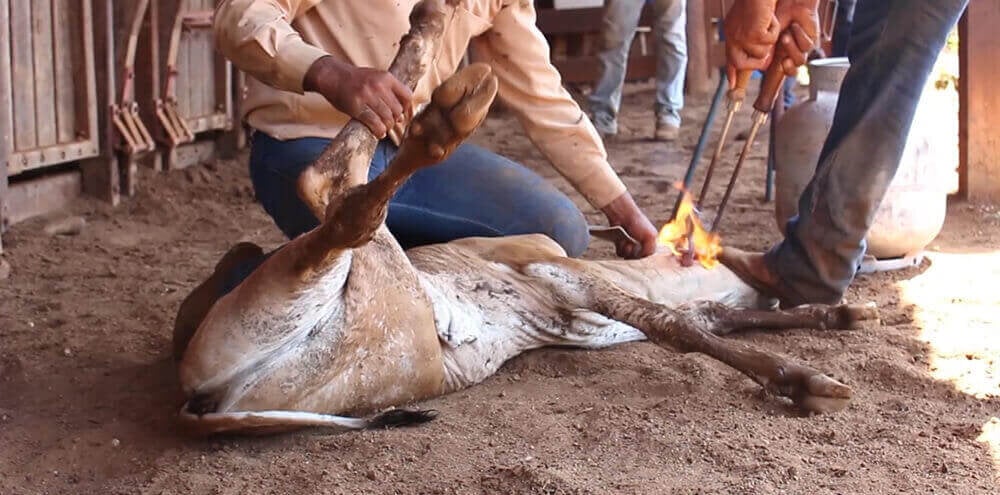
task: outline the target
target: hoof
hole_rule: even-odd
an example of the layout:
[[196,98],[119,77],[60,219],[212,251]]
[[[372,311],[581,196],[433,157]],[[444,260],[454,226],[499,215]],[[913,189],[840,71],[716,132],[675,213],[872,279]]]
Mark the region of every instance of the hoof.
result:
[[852,396],[851,388],[823,374],[818,374],[809,378],[806,383],[806,393],[797,397],[793,397],[794,402],[805,412],[816,414],[827,414],[841,411],[850,403]]
[[452,76],[434,91],[430,103],[411,123],[401,146],[401,154],[405,150],[413,158],[410,163],[418,167],[433,165],[447,158],[485,119],[498,90],[498,82],[489,65],[479,63],[467,66]]
[[766,388],[775,394],[789,398],[802,410],[809,413],[820,414],[836,412],[845,408],[852,398],[853,392],[850,387],[814,369],[799,365],[779,366],[777,377]]

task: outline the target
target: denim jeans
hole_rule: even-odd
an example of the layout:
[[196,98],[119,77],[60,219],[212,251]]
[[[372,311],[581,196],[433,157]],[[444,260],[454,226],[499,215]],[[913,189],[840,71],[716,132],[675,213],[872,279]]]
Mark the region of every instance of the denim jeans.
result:
[[772,248],[765,256],[766,264],[780,277],[786,293],[796,294],[800,300],[789,303],[834,303],[840,300],[856,273],[866,249],[865,238],[874,216],[897,170],[916,109],[927,79],[949,33],[966,7],[968,0],[859,0],[855,10],[848,50],[851,66],[841,86],[838,105],[814,175],[799,199],[799,214],[787,223],[785,240]]
[[832,41],[832,51],[828,56],[835,57],[842,57],[847,55],[847,48],[850,36],[850,31],[856,6],[857,0],[838,0],[838,5],[834,23],[834,35]]
[[[586,249],[590,240],[585,218],[572,201],[539,175],[503,157],[471,144],[462,144],[443,163],[418,171],[400,188],[390,202],[386,221],[388,228],[404,249],[417,246],[479,236],[489,237],[536,233],[548,235],[563,247],[570,256],[580,256]],[[292,239],[316,227],[319,223],[296,193],[297,180],[302,171],[318,157],[331,141],[323,138],[304,138],[281,141],[256,130],[251,138],[250,175],[258,200],[288,238]],[[369,180],[383,172],[396,152],[395,144],[384,139],[377,147],[370,166]]]
[[[603,47],[598,56],[602,67],[602,74],[589,98],[595,127],[602,133],[613,134],[617,133],[617,115],[620,109],[628,56],[645,0],[609,0],[603,22]],[[680,126],[681,121],[680,113],[684,104],[684,89],[687,61],[686,26],[686,0],[647,0],[652,2],[656,20],[653,35],[657,60],[655,110],[658,121]]]

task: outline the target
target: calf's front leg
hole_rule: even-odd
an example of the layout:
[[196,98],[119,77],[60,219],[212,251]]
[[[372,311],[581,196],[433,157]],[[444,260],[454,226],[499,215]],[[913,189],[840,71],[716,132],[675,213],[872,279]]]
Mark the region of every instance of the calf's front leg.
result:
[[718,360],[743,373],[772,393],[788,398],[805,411],[816,413],[835,412],[847,406],[853,393],[849,387],[808,366],[797,363],[790,359],[740,342],[719,337],[735,330],[754,328],[808,328],[841,329],[854,328],[860,321],[874,318],[878,315],[872,306],[810,306],[775,312],[736,308],[718,303],[702,301],[670,306],[660,304],[622,289],[581,260],[554,260],[527,266],[527,273],[545,281],[555,297],[568,309],[585,309],[626,324],[644,333],[651,342],[683,352],[700,352]]

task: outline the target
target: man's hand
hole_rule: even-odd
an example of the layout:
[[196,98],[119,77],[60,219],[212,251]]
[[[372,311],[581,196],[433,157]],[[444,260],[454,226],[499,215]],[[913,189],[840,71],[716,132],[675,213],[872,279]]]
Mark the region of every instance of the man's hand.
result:
[[724,24],[728,76],[731,90],[735,86],[738,71],[763,70],[768,66],[781,29],[775,13],[775,0],[736,0],[725,17]]
[[638,207],[629,193],[625,192],[602,209],[611,226],[621,226],[633,238],[640,243],[636,244],[624,238],[616,244],[616,251],[618,256],[628,259],[637,259],[652,255],[656,250],[657,231],[648,219]]
[[379,139],[384,139],[388,131],[412,116],[411,91],[392,75],[386,71],[357,67],[339,62],[331,56],[324,56],[315,61],[307,72],[303,81],[303,88],[307,91],[313,91],[321,94],[338,110],[363,123]]
[[807,62],[809,52],[816,47],[820,29],[818,9],[819,0],[778,0],[775,13],[781,32],[779,43],[785,56],[779,61],[786,75],[794,76],[798,68]]

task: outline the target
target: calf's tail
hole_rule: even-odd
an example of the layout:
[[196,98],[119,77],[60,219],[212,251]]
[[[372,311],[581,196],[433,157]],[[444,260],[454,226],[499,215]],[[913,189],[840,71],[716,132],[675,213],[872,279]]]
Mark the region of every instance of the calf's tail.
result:
[[438,414],[433,410],[419,410],[393,409],[365,418],[359,418],[311,412],[279,410],[261,411],[193,413],[189,410],[188,403],[180,410],[179,419],[182,426],[194,433],[201,435],[209,435],[221,433],[252,434],[271,434],[312,427],[326,428],[336,431],[344,431],[391,428],[416,425],[432,421]]

